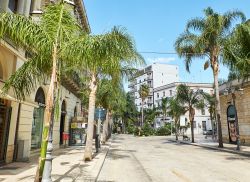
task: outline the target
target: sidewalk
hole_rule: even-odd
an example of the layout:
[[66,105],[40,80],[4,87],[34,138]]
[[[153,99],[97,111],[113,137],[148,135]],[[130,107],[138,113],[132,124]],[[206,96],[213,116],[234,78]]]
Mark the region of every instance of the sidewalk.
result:
[[[95,181],[100,171],[108,151],[111,143],[110,141],[103,145],[102,146],[101,151],[96,155],[94,157],[92,161],[88,162],[83,162],[84,150],[84,146],[78,146],[66,148],[59,149],[54,151],[53,154],[54,157],[52,167],[52,180],[56,182],[63,181],[71,182],[72,181]],[[34,155],[29,162],[16,162],[0,167],[0,181],[7,182],[12,182],[16,181],[25,182],[34,181],[35,171],[36,173],[38,157]],[[92,150],[95,151],[95,149]]]
[[[179,136],[179,138],[178,142],[181,143],[188,144],[201,147],[208,148],[210,149],[222,151],[232,153],[238,154],[250,157],[250,146],[245,146],[241,145],[241,151],[237,151],[236,148],[237,146],[234,144],[223,143],[224,147],[223,148],[219,148],[218,146],[218,142],[215,140],[213,140],[211,136],[208,136],[206,140],[205,135],[195,135],[194,138],[195,143],[191,143],[191,139],[188,141],[183,141],[182,136]],[[169,136],[168,139],[169,141],[176,142],[175,137],[176,136]]]

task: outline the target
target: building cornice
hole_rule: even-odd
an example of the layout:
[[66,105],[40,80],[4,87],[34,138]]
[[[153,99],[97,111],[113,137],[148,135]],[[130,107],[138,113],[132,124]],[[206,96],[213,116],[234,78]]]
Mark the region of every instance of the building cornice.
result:
[[196,87],[209,88],[213,88],[213,84],[211,83],[200,83],[184,82],[175,82],[165,85],[155,88],[154,87],[154,92],[157,91],[161,91],[161,90],[175,87],[181,84],[184,84],[190,87]]
[[91,30],[88,19],[85,7],[83,1],[84,0],[74,0],[75,5],[80,16],[81,24],[82,24],[85,31],[89,34],[91,31]]

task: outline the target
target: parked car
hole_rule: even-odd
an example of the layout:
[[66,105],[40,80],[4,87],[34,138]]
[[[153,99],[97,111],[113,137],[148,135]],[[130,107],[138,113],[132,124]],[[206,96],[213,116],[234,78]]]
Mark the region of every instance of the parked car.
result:
[[205,130],[204,132],[203,130],[203,135],[212,135],[213,133],[213,131],[211,130]]

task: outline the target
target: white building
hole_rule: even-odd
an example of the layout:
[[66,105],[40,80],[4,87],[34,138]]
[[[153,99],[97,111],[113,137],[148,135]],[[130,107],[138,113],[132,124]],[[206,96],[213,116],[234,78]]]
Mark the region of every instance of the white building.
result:
[[139,92],[140,87],[142,84],[146,84],[149,86],[150,92],[148,98],[145,99],[144,108],[153,108],[153,105],[155,105],[154,100],[154,89],[173,82],[178,82],[179,80],[179,76],[178,72],[179,69],[177,65],[171,65],[155,63],[143,69],[138,71],[133,78],[129,80],[129,87],[130,91],[129,91],[134,98],[135,100],[135,106],[136,104],[138,110],[140,110],[141,109],[142,101],[140,97]]
[[[183,84],[184,84],[190,87],[190,89],[197,90],[201,90],[206,93],[213,94],[214,90],[213,89],[213,84],[207,83],[199,83],[179,82],[172,82],[174,83],[167,84],[163,86],[158,87],[154,89],[154,101],[155,107],[161,106],[161,102],[163,98],[170,97],[172,97],[176,95],[176,89],[178,85]],[[201,133],[205,130],[211,130],[212,128],[209,111],[208,112],[208,108],[205,108],[202,110],[195,109],[194,126],[194,133],[196,134]],[[167,117],[166,121],[163,121],[162,115],[158,118],[156,118],[155,127],[159,127],[165,124],[163,123],[165,122],[171,122],[171,118]],[[185,115],[180,118],[180,126],[185,126],[188,124],[189,120],[188,111]],[[187,131],[187,133],[190,133],[190,127]]]

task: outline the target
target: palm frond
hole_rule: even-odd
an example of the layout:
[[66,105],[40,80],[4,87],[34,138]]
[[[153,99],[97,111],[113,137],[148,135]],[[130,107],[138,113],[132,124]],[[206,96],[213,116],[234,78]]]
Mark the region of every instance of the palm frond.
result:
[[202,32],[203,30],[204,32],[205,26],[205,19],[203,18],[195,18],[190,20],[189,20],[186,25],[186,31],[190,31],[190,29],[194,30],[195,31],[197,30]]
[[30,60],[26,62],[13,74],[11,76],[5,83],[3,89],[4,93],[7,93],[12,87],[14,91],[14,93],[19,100],[24,100],[26,96],[32,93],[37,86],[38,84],[42,84],[48,77],[48,74],[51,70],[51,62],[46,60],[42,60],[46,58],[37,56],[33,56]]

